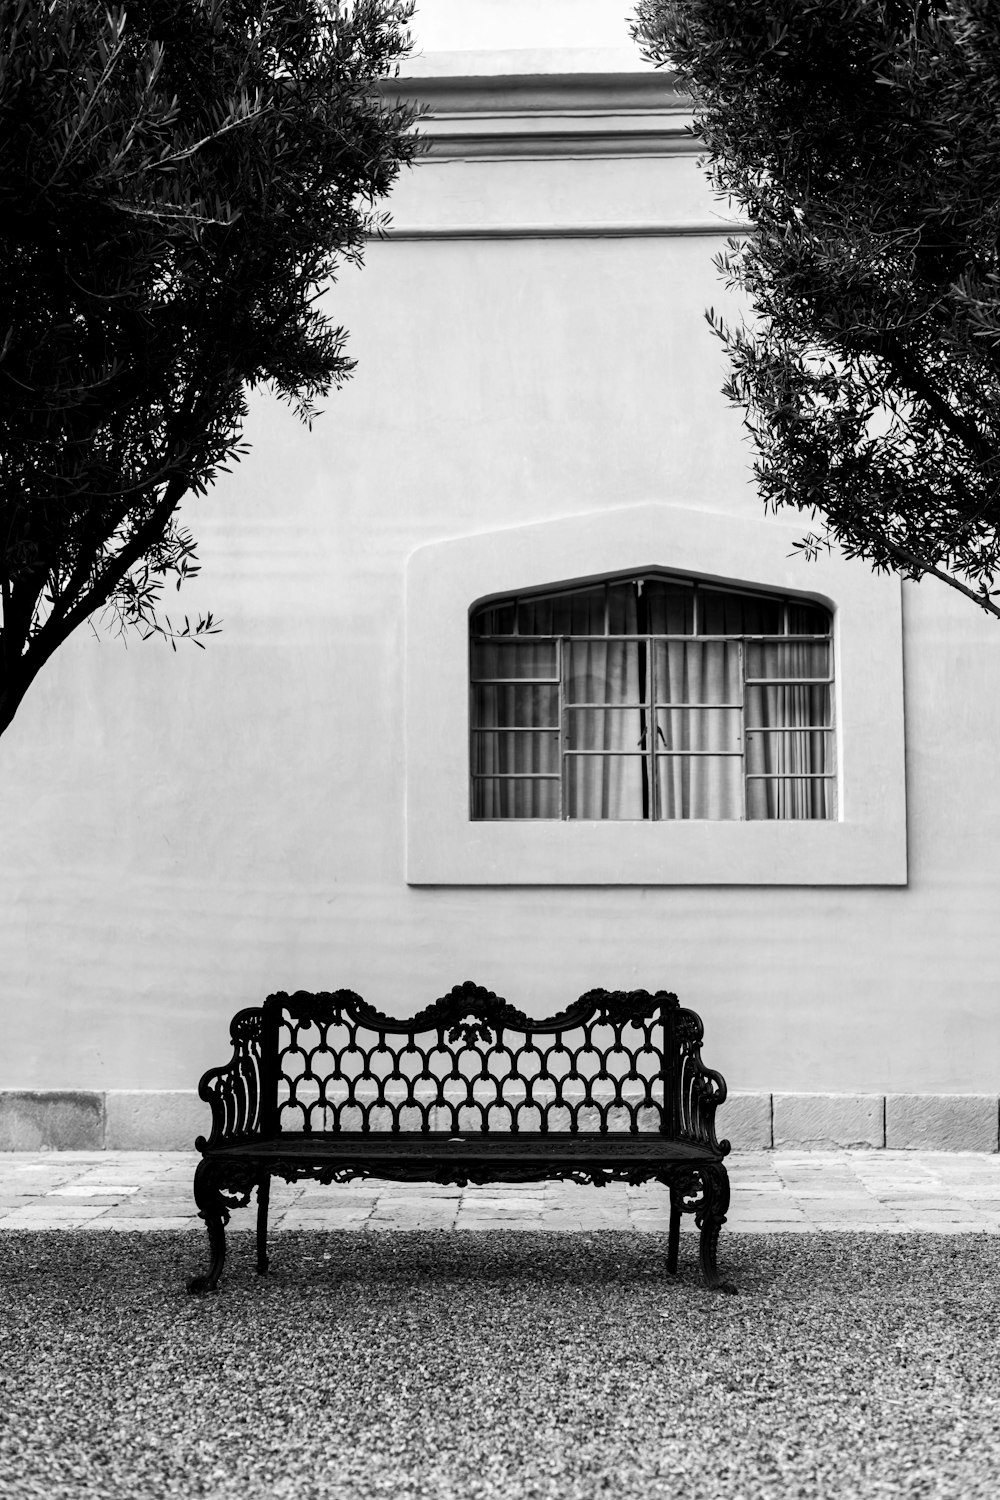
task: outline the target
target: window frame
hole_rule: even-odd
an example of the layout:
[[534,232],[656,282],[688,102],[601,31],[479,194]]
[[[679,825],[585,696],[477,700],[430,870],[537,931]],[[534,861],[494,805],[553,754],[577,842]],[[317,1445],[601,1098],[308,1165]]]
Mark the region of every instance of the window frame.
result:
[[[807,562],[795,547],[802,528],[772,519],[646,503],[434,541],[411,553],[406,570],[405,655],[406,880],[414,886],[905,885],[907,879],[901,587],[899,580],[830,552]],[[469,797],[469,610],[498,595],[580,585],[607,575],[662,570],[737,589],[775,591],[811,598],[831,609],[837,676],[834,713],[838,727],[838,820],[472,820]]]
[[[750,816],[750,782],[831,782],[833,813],[810,821],[837,821],[837,730],[834,693],[829,694],[829,719],[826,724],[760,725],[749,723],[748,686],[837,686],[832,611],[806,596],[764,589],[732,588],[658,567],[588,580],[583,586],[521,591],[484,600],[469,612],[469,756],[470,817],[475,821],[514,821],[518,815],[476,813],[476,783],[514,782],[542,780],[557,782],[557,813],[536,815],[538,821],[682,821],[662,812],[658,761],[721,757],[739,762],[739,816],[712,821],[757,821]],[[658,700],[656,645],[675,641],[736,646],[740,701],[687,704]],[[566,696],[566,658],[574,643],[636,642],[642,667],[644,695],[634,702],[582,704]],[[644,760],[642,816],[587,818],[568,810],[569,761],[576,757]],[[638,585],[638,597],[656,582],[674,584],[691,595],[691,627],[690,631],[611,630],[611,590],[624,585]],[[556,686],[556,712],[554,725],[487,725],[476,720],[476,688],[484,686],[543,686]],[[568,727],[573,715],[588,709],[645,713],[654,731],[641,749],[593,749],[574,747]],[[658,749],[659,715],[691,712],[738,714],[737,749]],[[557,738],[554,772],[477,771],[479,736],[551,734]],[[834,768],[817,772],[751,770],[749,735],[820,734],[824,736],[823,763]],[[522,605],[583,597],[597,589],[603,590],[603,630],[521,631],[518,619]],[[828,667],[825,677],[756,677],[748,675],[750,651],[756,644],[826,643]],[[496,646],[499,650],[524,641],[535,645],[554,644],[553,676],[503,678],[477,675],[477,646]],[[707,608],[703,596],[714,594],[780,607],[781,631],[701,632]],[[790,609],[797,605],[813,606],[827,616],[827,629],[821,633],[790,630]],[[505,632],[477,628],[476,617],[511,610],[515,629]],[[792,821],[792,817],[775,816],[774,821]]]

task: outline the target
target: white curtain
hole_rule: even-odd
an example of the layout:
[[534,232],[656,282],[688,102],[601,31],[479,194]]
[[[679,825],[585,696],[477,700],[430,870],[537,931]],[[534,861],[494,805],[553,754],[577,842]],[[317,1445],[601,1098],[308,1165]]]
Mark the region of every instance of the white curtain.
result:
[[[554,641],[520,641],[513,637],[510,642],[484,643],[473,648],[474,723],[479,727],[473,738],[473,816],[480,818],[556,818],[560,816],[559,763],[559,695],[557,673],[557,647]],[[476,683],[476,678],[507,679],[491,683]]]
[[649,714],[641,705],[647,700],[645,646],[631,640],[567,641],[564,680],[566,711],[566,816],[577,818],[606,819],[639,819],[649,815],[649,770],[646,740]]
[[741,665],[739,643],[694,640],[655,642],[657,704],[680,706],[657,708],[657,773],[660,816],[665,818],[738,819],[742,816],[742,764],[740,740]]
[[[831,691],[829,685],[803,682],[750,683],[746,687],[747,759],[747,818],[813,819],[834,817],[834,780],[825,778],[834,772],[832,734],[822,732],[822,726],[831,726]],[[748,644],[747,677],[792,679],[829,676],[829,647],[826,642],[794,641]]]

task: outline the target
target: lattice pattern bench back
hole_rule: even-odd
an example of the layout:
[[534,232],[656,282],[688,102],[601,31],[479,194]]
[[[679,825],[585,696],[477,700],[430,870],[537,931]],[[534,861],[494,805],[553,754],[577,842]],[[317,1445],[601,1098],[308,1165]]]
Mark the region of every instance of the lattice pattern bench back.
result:
[[529,1018],[489,991],[467,982],[414,1017],[403,1020],[380,1014],[353,992],[277,994],[269,997],[260,1013],[259,1132],[265,1136],[291,1131],[311,1134],[362,1131],[483,1133],[522,1131],[593,1133],[652,1131],[714,1143],[713,1109],[725,1096],[725,1082],[700,1062],[701,1021],[693,1012],[680,1009],[674,994],[590,992],[561,1014],[541,1020]]

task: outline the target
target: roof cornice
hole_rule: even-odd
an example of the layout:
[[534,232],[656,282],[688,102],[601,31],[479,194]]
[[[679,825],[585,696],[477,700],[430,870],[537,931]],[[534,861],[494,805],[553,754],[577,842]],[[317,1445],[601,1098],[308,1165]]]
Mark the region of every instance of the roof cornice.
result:
[[653,71],[626,73],[611,71],[598,73],[475,75],[402,78],[383,84],[384,92],[416,105],[422,114],[418,126],[427,159],[507,159],[519,157],[607,156],[698,154],[702,145],[692,133],[693,114],[690,97],[679,90],[674,74]]

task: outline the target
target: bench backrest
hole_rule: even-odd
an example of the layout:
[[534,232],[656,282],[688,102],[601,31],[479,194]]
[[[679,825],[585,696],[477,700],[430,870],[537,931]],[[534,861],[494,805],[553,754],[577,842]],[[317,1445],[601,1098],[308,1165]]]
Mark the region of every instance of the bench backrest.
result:
[[241,1012],[232,1022],[235,1056],[229,1069],[206,1074],[201,1093],[225,1108],[211,1138],[295,1131],[312,1134],[346,1131],[545,1132],[595,1133],[652,1131],[715,1146],[714,1110],[725,1097],[725,1081],[701,1063],[702,1021],[669,993],[589,991],[563,1013],[543,1019],[530,1018],[493,993],[467,981],[410,1019],[382,1015],[353,992],[274,994],[258,1009]]

